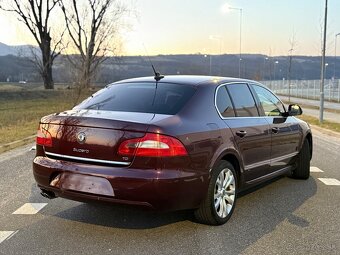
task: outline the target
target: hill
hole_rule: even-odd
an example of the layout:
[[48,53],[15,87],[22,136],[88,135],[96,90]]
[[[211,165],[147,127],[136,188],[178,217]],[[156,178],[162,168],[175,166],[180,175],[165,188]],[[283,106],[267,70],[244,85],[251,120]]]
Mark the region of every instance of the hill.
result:
[[11,46],[0,42],[0,56],[5,56],[9,55],[20,56],[29,54],[31,52],[31,48],[37,48],[37,47],[30,45],[23,45]]
[[[238,77],[239,67],[239,56],[231,54],[217,55],[187,54],[189,55],[165,55],[151,56],[150,58],[157,70],[166,75],[175,74],[194,74]],[[149,76],[153,74],[149,60],[144,56],[123,56],[121,57],[112,57],[102,64],[96,77],[95,82],[100,83],[109,83],[121,79],[142,76]],[[287,79],[288,73],[289,60],[287,56],[270,57],[258,54],[243,54],[241,64],[241,77],[257,80]],[[26,58],[18,56],[16,46],[10,46],[0,43],[0,82],[9,80],[15,82],[21,80],[25,80],[33,82],[41,82],[40,76],[33,63]],[[310,80],[320,78],[320,62],[321,58],[318,56],[293,56],[291,78]],[[66,56],[62,55],[56,59],[54,66],[53,73],[55,82],[68,83],[74,81],[74,74]],[[326,57],[326,62],[329,63],[326,72],[326,78],[329,79],[333,77],[334,57]],[[337,64],[336,77],[340,78],[340,58],[337,58]],[[26,49],[30,46],[19,46],[21,51]],[[5,51],[8,55],[3,55]]]

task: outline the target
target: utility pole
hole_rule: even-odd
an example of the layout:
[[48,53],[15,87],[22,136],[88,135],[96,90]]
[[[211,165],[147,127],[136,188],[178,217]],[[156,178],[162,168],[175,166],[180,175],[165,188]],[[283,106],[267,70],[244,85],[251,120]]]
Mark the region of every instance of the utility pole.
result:
[[333,76],[335,82],[336,79],[336,68],[337,52],[337,38],[340,34],[340,33],[339,33],[335,35],[335,44],[334,59],[334,69]]
[[327,22],[328,4],[328,0],[325,0],[325,9],[324,26],[323,45],[322,55],[321,64],[321,75],[320,94],[320,109],[319,120],[321,124],[323,122],[324,108],[324,88],[325,62],[326,45],[327,27]]
[[240,12],[239,30],[239,79],[241,76],[241,69],[242,53],[242,23],[243,9],[241,8],[229,7],[231,6],[227,5],[223,8],[225,9],[228,10],[236,10]]

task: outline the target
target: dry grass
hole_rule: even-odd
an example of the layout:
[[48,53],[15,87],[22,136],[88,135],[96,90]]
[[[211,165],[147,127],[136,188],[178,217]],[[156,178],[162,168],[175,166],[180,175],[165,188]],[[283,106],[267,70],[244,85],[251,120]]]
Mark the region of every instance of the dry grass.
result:
[[309,124],[316,125],[323,128],[328,129],[333,131],[338,132],[340,133],[340,124],[338,123],[331,122],[329,121],[325,121],[321,124],[319,121],[319,119],[311,116],[305,115],[300,115],[302,116],[297,116],[301,119],[309,123]]
[[[40,118],[46,115],[57,112],[70,109],[74,106],[74,96],[72,90],[56,91],[46,91],[42,90],[40,91],[34,91],[34,93],[24,92],[18,93],[20,92],[11,91],[7,93],[0,92],[0,99],[1,103],[0,108],[0,145],[15,141],[36,134],[36,132]],[[88,96],[91,92],[87,92],[82,97],[82,99]]]

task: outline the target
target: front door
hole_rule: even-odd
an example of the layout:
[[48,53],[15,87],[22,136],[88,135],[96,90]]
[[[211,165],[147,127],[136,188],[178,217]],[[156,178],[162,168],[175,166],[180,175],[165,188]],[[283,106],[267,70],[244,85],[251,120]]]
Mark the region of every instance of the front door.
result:
[[289,165],[293,157],[297,155],[298,151],[298,147],[300,140],[300,130],[299,126],[294,117],[285,117],[281,114],[285,112],[284,107],[280,100],[271,92],[267,89],[263,87],[256,85],[252,85],[256,95],[260,103],[262,112],[270,126],[270,131],[272,135],[271,163],[271,172],[273,172],[282,169],[288,165]]

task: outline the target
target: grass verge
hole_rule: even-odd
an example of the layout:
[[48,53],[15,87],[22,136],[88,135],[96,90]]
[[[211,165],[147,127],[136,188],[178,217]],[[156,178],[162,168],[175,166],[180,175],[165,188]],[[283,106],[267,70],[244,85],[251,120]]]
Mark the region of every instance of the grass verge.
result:
[[311,116],[305,115],[300,115],[302,116],[297,116],[301,119],[309,123],[310,124],[318,126],[322,128],[328,129],[336,132],[340,133],[340,123],[336,123],[324,120],[324,122],[322,123],[319,122],[319,119]]
[[[34,91],[34,93],[9,91],[7,95],[5,92],[0,92],[1,103],[0,108],[0,145],[6,144],[18,140],[22,139],[35,134],[37,129],[40,118],[46,115],[57,112],[70,109],[75,105],[74,98],[74,93],[72,90],[54,91],[46,91],[42,90],[40,91]],[[85,92],[80,99],[83,99],[93,92]]]

